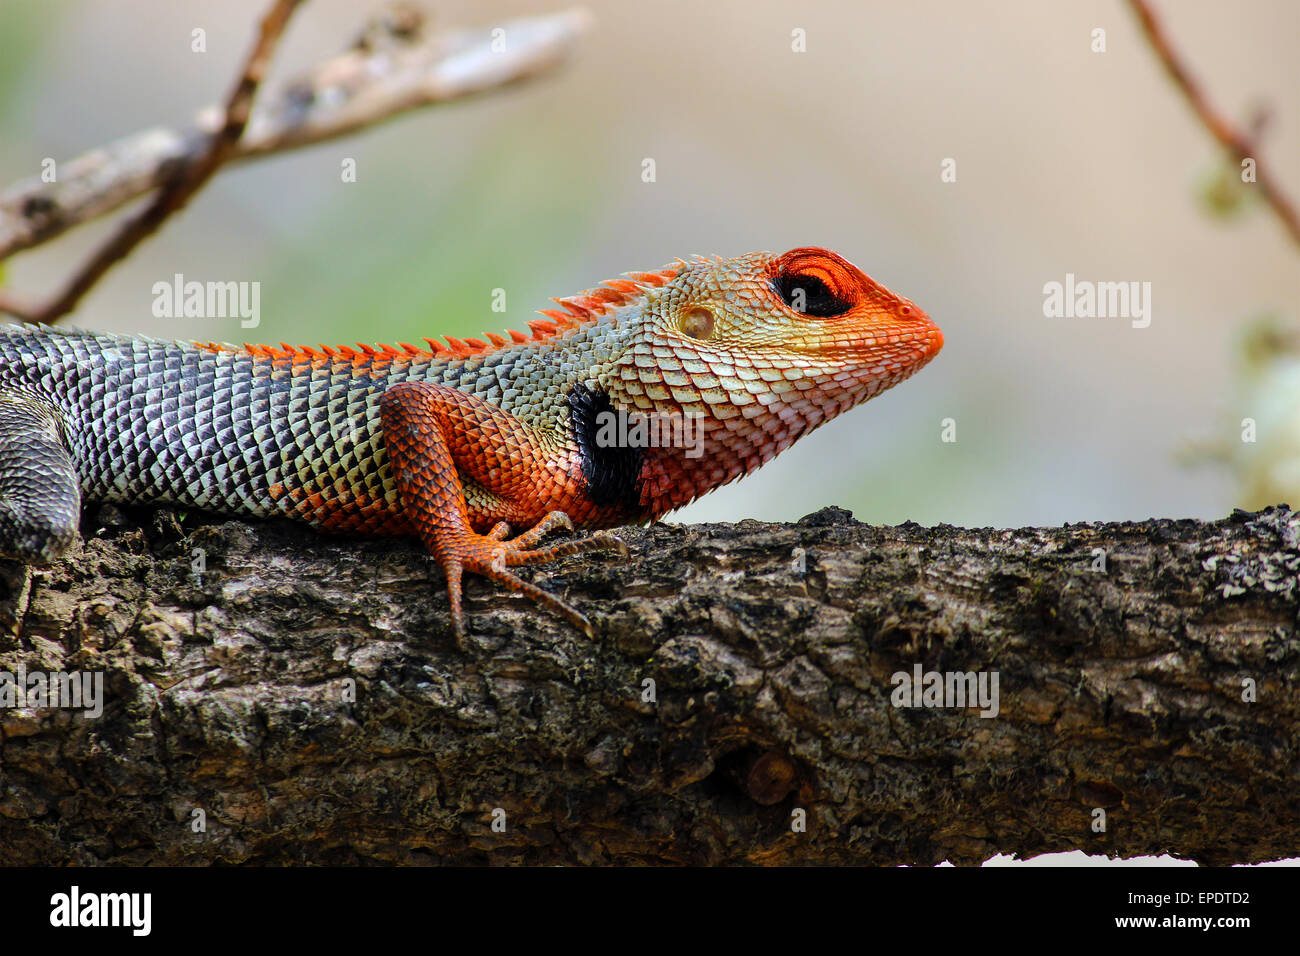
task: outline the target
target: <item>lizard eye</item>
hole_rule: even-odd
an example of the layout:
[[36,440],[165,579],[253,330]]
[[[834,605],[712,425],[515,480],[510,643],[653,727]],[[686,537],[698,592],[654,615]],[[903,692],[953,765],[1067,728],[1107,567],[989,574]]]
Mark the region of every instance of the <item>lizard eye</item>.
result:
[[697,306],[687,310],[682,316],[678,326],[682,333],[697,340],[707,340],[712,336],[714,328],[714,315],[708,308]]
[[801,247],[774,258],[768,264],[766,273],[776,294],[787,307],[810,317],[827,318],[846,314],[876,292],[876,285],[854,265],[835,253],[819,247]]
[[773,280],[774,289],[786,305],[798,312],[814,317],[824,318],[840,315],[852,309],[852,303],[839,298],[821,278],[811,275],[789,274],[779,274]]

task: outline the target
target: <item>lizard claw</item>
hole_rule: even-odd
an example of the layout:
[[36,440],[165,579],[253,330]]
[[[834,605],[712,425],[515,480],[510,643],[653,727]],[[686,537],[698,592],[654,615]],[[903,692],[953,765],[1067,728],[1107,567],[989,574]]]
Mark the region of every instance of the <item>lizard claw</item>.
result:
[[466,633],[462,599],[462,578],[465,571],[476,573],[496,581],[515,593],[520,593],[568,621],[590,638],[595,638],[595,630],[590,620],[570,604],[510,572],[507,567],[538,564],[575,554],[599,550],[613,550],[626,557],[629,551],[621,540],[609,532],[599,531],[587,537],[562,542],[543,548],[533,547],[546,535],[558,528],[573,530],[572,521],[564,512],[553,511],[531,529],[510,540],[503,540],[509,529],[504,522],[498,523],[488,534],[462,533],[442,552],[447,556],[440,561],[447,576],[453,629],[458,647],[462,648]]

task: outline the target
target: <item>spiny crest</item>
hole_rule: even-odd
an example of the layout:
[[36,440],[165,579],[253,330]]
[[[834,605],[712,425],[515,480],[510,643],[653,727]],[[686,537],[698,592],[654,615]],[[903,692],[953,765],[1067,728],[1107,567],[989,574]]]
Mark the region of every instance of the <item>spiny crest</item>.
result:
[[686,264],[679,259],[676,266],[671,266],[657,272],[631,272],[623,274],[623,278],[604,281],[596,288],[571,296],[551,299],[562,308],[538,310],[551,321],[535,320],[527,324],[534,333],[533,340],[539,341],[569,330],[578,328],[595,320],[612,310],[627,304],[651,289],[659,287],[677,276]]
[[[212,342],[194,342],[195,347],[212,352],[243,352],[255,358],[284,362],[320,362],[342,360],[368,365],[383,364],[404,359],[463,358],[490,353],[498,349],[528,342],[540,342],[591,323],[615,308],[628,304],[648,291],[662,286],[677,276],[689,264],[678,258],[674,265],[655,272],[627,272],[618,279],[605,280],[598,287],[570,296],[551,299],[562,308],[538,310],[546,318],[527,322],[531,335],[508,329],[504,335],[485,333],[486,342],[479,339],[444,336],[445,343],[425,337],[430,349],[425,350],[406,343],[397,343],[397,348],[383,344],[372,346],[359,343],[355,349],[347,346],[296,346],[281,342],[279,347],[248,343],[236,346]],[[692,261],[700,263],[710,261],[697,256]]]

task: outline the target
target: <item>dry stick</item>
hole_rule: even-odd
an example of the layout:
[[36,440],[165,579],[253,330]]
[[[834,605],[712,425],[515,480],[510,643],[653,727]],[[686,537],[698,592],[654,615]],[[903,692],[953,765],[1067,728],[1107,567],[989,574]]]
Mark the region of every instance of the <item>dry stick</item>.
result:
[[1149,41],[1161,60],[1166,70],[1188,100],[1193,109],[1213,136],[1240,161],[1251,157],[1255,162],[1256,182],[1264,193],[1265,199],[1281,220],[1296,244],[1300,246],[1300,217],[1291,202],[1258,155],[1258,144],[1252,135],[1233,125],[1216,112],[1199,86],[1173,48],[1147,0],[1129,0]]
[[[111,267],[126,256],[141,242],[156,231],[172,214],[181,209],[229,157],[247,125],[256,92],[267,71],[273,51],[289,19],[301,0],[276,0],[262,21],[258,38],[227,101],[224,122],[203,153],[194,160],[180,167],[142,214],[127,221],[73,278],[61,294],[46,305],[20,316],[26,323],[49,324],[72,311],[80,300]],[[0,308],[12,311],[12,305],[0,300]]]
[[[290,82],[262,88],[248,126],[227,160],[233,162],[279,153],[349,135],[420,107],[445,103],[519,82],[561,65],[592,21],[588,12],[576,8],[549,15],[503,21],[498,27],[451,31],[423,38],[418,13],[402,7],[403,20],[390,15],[369,26],[353,48],[322,63]],[[222,107],[204,109],[189,129],[152,128],[60,164],[58,181],[50,184],[35,176],[0,192],[0,259],[50,240],[69,229],[106,214],[164,184],[177,166],[198,157],[224,121]]]

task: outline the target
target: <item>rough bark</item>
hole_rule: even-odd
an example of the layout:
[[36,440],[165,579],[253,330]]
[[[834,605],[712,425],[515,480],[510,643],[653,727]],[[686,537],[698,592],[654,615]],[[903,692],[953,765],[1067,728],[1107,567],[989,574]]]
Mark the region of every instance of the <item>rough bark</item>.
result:
[[[0,709],[0,863],[108,863],[976,863],[998,852],[1025,855],[1071,849],[1125,856],[1166,853],[1207,863],[1251,862],[1300,855],[1297,694],[1300,515],[1280,508],[1212,523],[1185,520],[1014,530],[866,526],[831,508],[798,522],[624,529],[631,558],[585,555],[532,571],[530,579],[573,600],[598,623],[595,641],[477,578],[469,582],[472,636],[462,652],[450,638],[441,576],[414,543],[335,539],[284,523],[252,524],[165,512],[101,510],[84,528],[85,545],[47,572],[0,561],[0,670],[103,671],[108,703],[98,720],[64,710]],[[998,672],[1001,710],[894,707],[892,674],[924,670]],[[197,548],[208,568],[197,582],[190,568]],[[798,810],[806,811],[806,832],[791,831]]]

